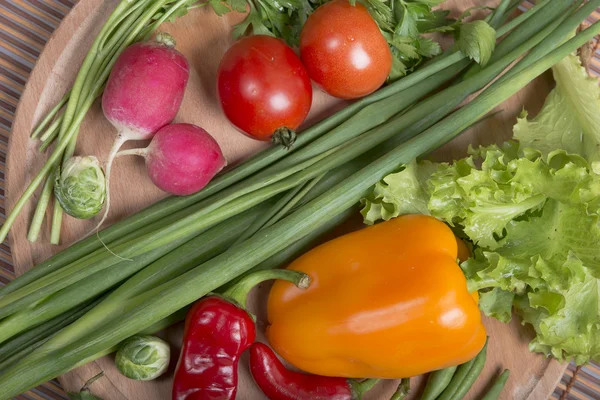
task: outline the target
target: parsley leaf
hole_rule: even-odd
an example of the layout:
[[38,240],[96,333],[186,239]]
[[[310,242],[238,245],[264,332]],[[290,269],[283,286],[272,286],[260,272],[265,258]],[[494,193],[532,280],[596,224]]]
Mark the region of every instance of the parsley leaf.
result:
[[221,0],[209,0],[210,5],[214,11],[218,16],[221,16],[231,11],[228,4],[225,2]]
[[397,8],[396,16],[399,22],[395,29],[395,34],[399,36],[413,37],[417,36],[419,32],[417,26],[417,16],[415,10],[409,5],[401,4],[401,7]]
[[484,67],[489,60],[495,47],[496,41],[496,32],[491,26],[484,21],[480,20],[464,23],[457,32],[456,39],[456,43],[459,49],[466,55]]
[[415,0],[416,3],[420,3],[428,6],[431,7],[437,6],[443,3],[446,0]]
[[424,37],[420,37],[418,40],[418,44],[417,51],[419,55],[426,58],[430,58],[440,54],[442,50],[440,45],[436,42],[430,38]]
[[438,9],[433,11],[430,16],[426,19],[421,20],[417,22],[417,27],[419,31],[423,33],[438,32],[447,32],[452,31],[456,29],[454,25],[457,21],[448,17],[451,11]]

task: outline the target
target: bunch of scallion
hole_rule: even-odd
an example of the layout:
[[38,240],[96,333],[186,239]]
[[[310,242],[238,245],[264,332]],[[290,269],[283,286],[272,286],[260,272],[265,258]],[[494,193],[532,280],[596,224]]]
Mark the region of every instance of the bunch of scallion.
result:
[[[0,290],[0,398],[10,398],[36,385],[110,352],[121,341],[139,332],[160,328],[179,318],[187,306],[209,292],[218,290],[253,269],[276,267],[301,251],[311,240],[346,216],[374,184],[401,165],[446,143],[564,57],[588,41],[600,31],[598,22],[565,42],[579,24],[600,5],[600,0],[592,0],[581,6],[571,0],[547,0],[496,30],[498,38],[503,37],[486,66],[467,68],[471,62],[459,51],[449,52],[435,59],[414,73],[359,101],[302,133],[291,152],[274,146],[236,168],[221,175],[202,191],[192,196],[166,199],[100,232],[101,241],[94,237],[82,241],[46,261]],[[521,60],[469,103],[457,109],[467,97],[485,87],[522,56]],[[420,100],[462,72],[466,71],[453,85],[425,99]]]

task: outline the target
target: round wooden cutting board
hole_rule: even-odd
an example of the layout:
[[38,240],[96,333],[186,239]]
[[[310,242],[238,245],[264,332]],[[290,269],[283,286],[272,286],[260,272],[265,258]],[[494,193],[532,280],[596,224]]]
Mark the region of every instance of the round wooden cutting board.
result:
[[[119,0],[81,0],[64,20],[51,39],[40,57],[23,94],[13,128],[8,155],[8,175],[7,196],[9,210],[47,157],[38,153],[38,142],[28,139],[32,128],[70,87],[95,35]],[[232,43],[231,26],[243,19],[243,15],[233,13],[223,17],[216,16],[209,7],[194,10],[175,23],[165,24],[161,29],[176,37],[178,50],[185,54],[191,64],[191,75],[184,101],[176,120],[197,124],[211,133],[223,148],[231,166],[264,146],[239,134],[226,120],[219,109],[215,93],[216,70],[222,55]],[[550,395],[567,366],[528,351],[532,333],[528,327],[522,327],[517,319],[506,325],[487,318],[485,322],[490,338],[488,359],[484,372],[467,398],[477,399],[493,377],[505,368],[511,369],[511,375],[502,399],[545,399]],[[181,326],[176,326],[161,334],[172,343],[173,356],[170,373],[153,382],[137,382],[121,376],[115,368],[110,355],[66,374],[60,380],[68,391],[78,390],[86,380],[103,369],[107,376],[93,384],[93,392],[107,400],[170,400],[171,375],[180,348]],[[503,111],[468,131],[433,155],[436,160],[450,160],[464,156],[468,144],[477,145],[504,141],[510,137],[516,117],[524,106],[531,114],[537,113],[553,84],[550,74],[537,80],[500,107]],[[154,187],[145,173],[143,159],[131,158],[118,159],[112,178],[112,206],[108,224],[112,223],[166,196]],[[25,239],[33,207],[31,203],[11,230],[11,245],[16,272],[20,274],[76,240],[95,225],[95,221],[81,221],[66,217],[63,226],[63,246],[49,246],[49,217],[47,217],[42,236],[37,244],[31,244]],[[114,138],[114,129],[104,118],[98,101],[83,122],[76,154],[92,154],[104,159]],[[341,107],[343,103],[316,90],[314,104],[308,123],[313,122]],[[247,359],[243,358],[240,364],[240,384],[238,399],[265,399],[252,381],[247,370]],[[264,299],[269,285],[264,285],[253,293],[250,309],[259,315],[259,330],[264,330]],[[395,389],[397,382],[387,380],[377,386],[365,399],[388,399]],[[489,0],[448,0],[443,6],[462,10],[475,5],[494,5]],[[413,393],[418,393],[423,379],[412,379]],[[133,143],[129,146],[139,146],[145,143]]]

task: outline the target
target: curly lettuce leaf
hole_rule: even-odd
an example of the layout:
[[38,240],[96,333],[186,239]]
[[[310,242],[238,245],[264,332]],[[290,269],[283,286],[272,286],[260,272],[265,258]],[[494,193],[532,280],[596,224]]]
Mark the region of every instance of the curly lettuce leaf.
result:
[[362,200],[363,207],[361,211],[365,224],[372,225],[379,219],[387,220],[405,214],[429,214],[427,207],[428,195],[424,186],[425,182],[437,168],[436,164],[428,162],[422,163],[418,166],[416,161],[405,166],[400,172],[391,174],[385,177],[382,181],[377,184],[369,197]]
[[512,314],[512,310],[515,294],[512,292],[503,290],[499,288],[494,288],[491,290],[480,293],[479,306],[482,311],[488,316],[493,317],[505,323],[511,322]]
[[597,216],[588,216],[584,208],[549,200],[540,215],[510,225],[502,246],[495,252],[478,249],[472,258],[461,265],[467,277],[470,290],[480,290],[480,307],[485,314],[505,322],[510,320],[511,305],[514,305],[524,324],[531,324],[537,335],[530,344],[530,350],[543,353],[561,360],[573,360],[579,364],[600,359],[600,295],[598,281],[598,246],[600,235]]
[[570,55],[552,68],[556,82],[556,87],[547,98],[543,108],[534,120],[527,120],[527,112],[523,112],[522,116],[514,128],[514,135],[524,146],[536,148],[546,155],[557,149],[562,149],[569,153],[580,155],[589,161],[597,169],[596,164],[600,159],[600,88],[596,79],[589,76],[578,57]]
[[[600,301],[598,281],[577,257],[570,253],[565,261],[545,260],[540,257],[533,260],[530,265],[530,278],[537,283],[522,294],[516,294],[514,302],[515,311],[521,316],[523,324],[530,324],[536,332],[536,336],[529,345],[531,351],[543,353],[562,361],[572,359],[578,364],[600,359],[600,316],[598,305]],[[486,294],[494,292],[509,294],[513,292],[495,288],[481,296],[488,301],[482,309],[488,315],[496,317],[504,317],[501,311],[507,312],[506,298],[498,295],[494,296]]]
[[[543,209],[542,214],[522,221],[513,221],[507,225],[506,235],[499,243],[498,253],[506,257],[521,259],[530,259],[538,256],[553,263],[565,263],[570,254],[581,260],[593,275],[600,278],[600,234],[599,219],[597,215],[589,215],[583,205],[564,204],[550,198]],[[557,270],[553,275],[558,276]],[[545,276],[546,281],[550,278]]]

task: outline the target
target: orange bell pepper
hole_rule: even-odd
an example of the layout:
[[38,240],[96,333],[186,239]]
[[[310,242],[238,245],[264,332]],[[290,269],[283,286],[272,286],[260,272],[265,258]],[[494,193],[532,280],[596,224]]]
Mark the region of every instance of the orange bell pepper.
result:
[[473,358],[484,346],[486,334],[475,298],[468,292],[465,278],[457,262],[457,241],[451,230],[443,223],[434,218],[420,215],[410,215],[393,219],[329,241],[298,258],[287,268],[304,272],[310,276],[312,283],[308,289],[300,290],[288,282],[276,281],[269,295],[267,336],[272,347],[286,360],[297,368],[318,375],[358,378],[405,378],[463,363]]

